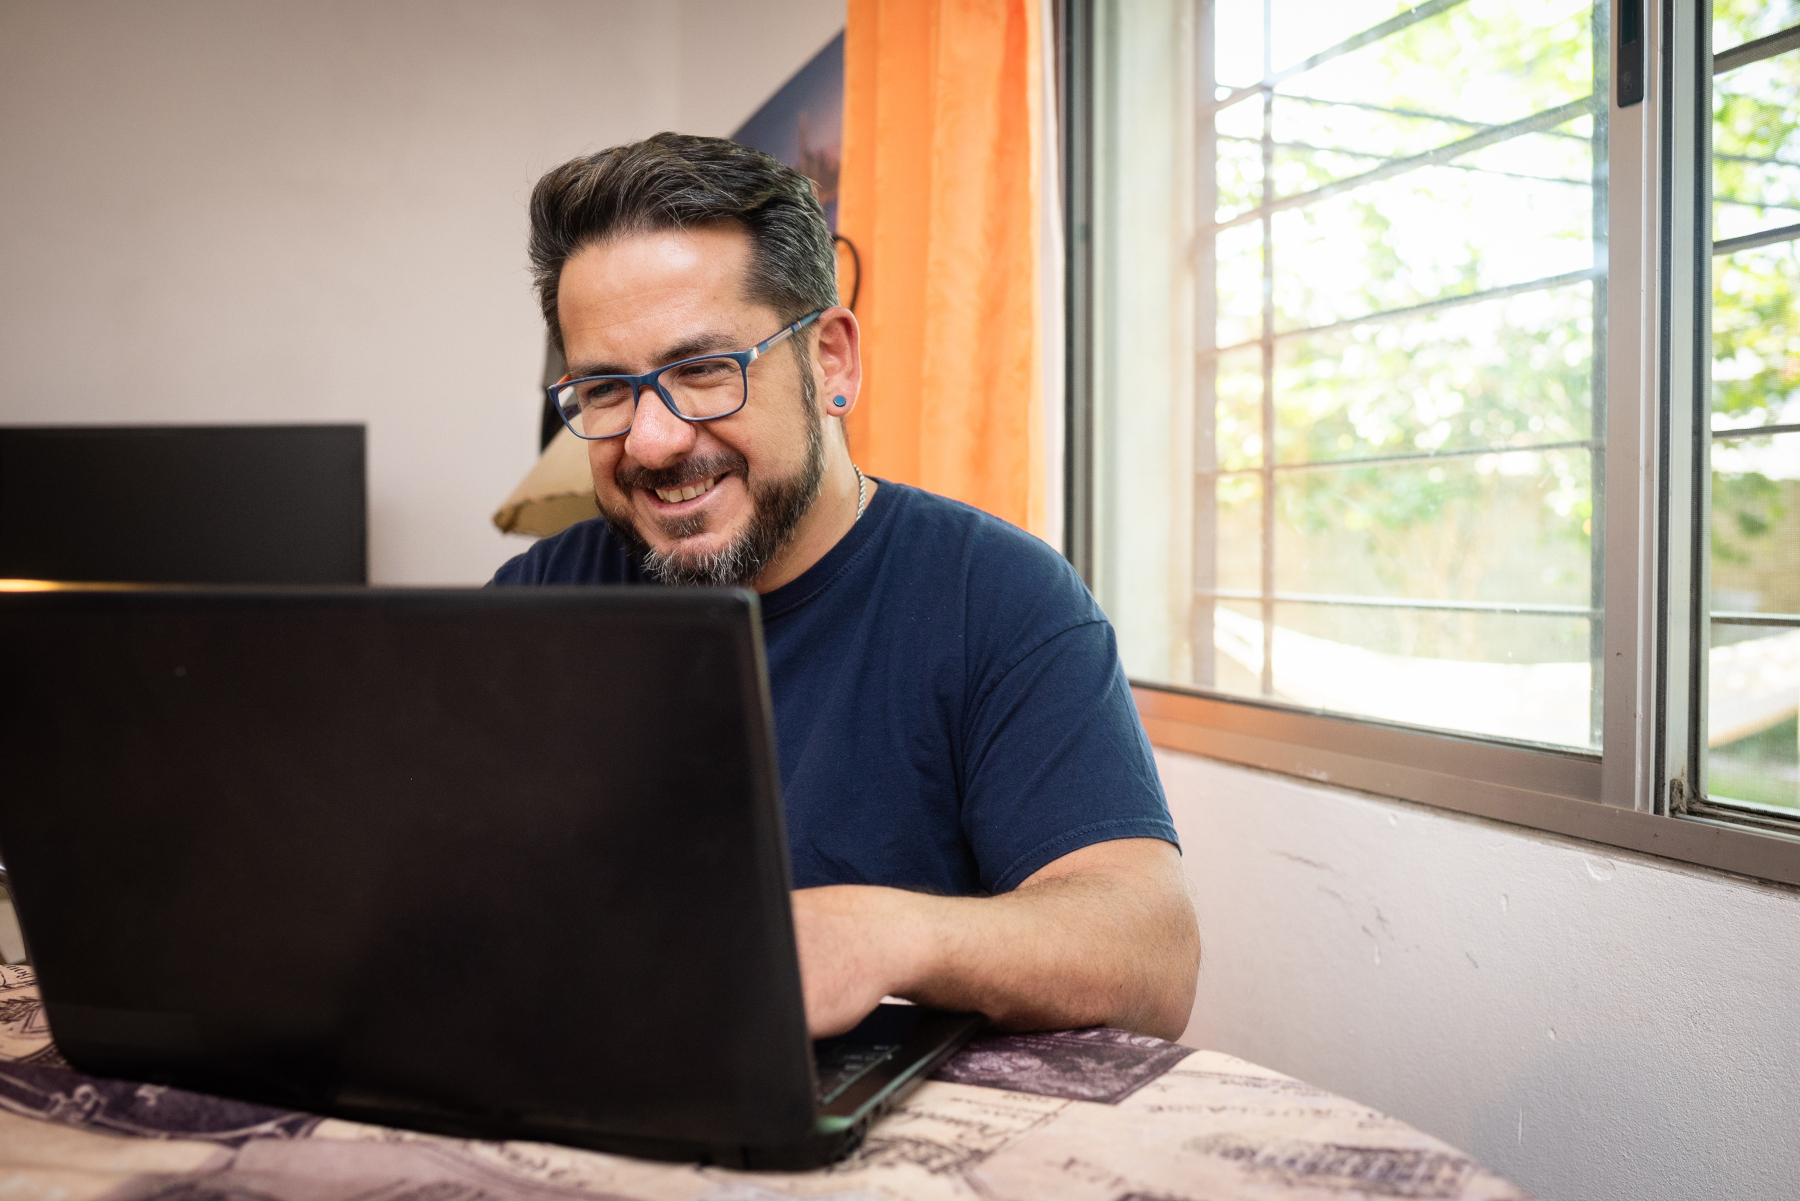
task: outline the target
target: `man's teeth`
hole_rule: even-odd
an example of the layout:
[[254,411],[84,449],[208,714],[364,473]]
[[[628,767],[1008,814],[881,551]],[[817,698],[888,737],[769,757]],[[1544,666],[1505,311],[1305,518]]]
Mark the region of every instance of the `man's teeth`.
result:
[[661,489],[654,489],[657,496],[665,503],[676,503],[698,497],[711,489],[716,481],[717,477],[710,477],[678,489],[667,490]]

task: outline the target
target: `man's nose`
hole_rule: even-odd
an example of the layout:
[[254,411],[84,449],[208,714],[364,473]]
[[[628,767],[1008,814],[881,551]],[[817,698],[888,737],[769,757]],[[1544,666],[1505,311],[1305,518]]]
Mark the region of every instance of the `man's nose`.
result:
[[637,463],[647,468],[663,467],[680,459],[692,450],[698,433],[693,425],[677,417],[670,411],[654,388],[646,387],[640,393],[631,428],[625,438],[625,452]]

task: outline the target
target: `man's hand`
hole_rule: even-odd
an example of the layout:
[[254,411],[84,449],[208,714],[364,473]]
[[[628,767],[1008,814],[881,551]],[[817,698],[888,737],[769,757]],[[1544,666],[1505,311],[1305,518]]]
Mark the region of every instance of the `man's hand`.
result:
[[1105,1024],[1173,1039],[1186,1027],[1194,995],[1199,955],[1197,925],[1176,848],[1157,839],[1125,839],[1091,845],[1047,864],[1011,893],[989,898],[947,898],[870,886],[839,886],[795,891],[793,907],[809,1026],[815,1038],[847,1031],[889,994],[948,1009],[981,1012],[1001,1028],[1020,1030],[1066,1028]]
[[794,891],[792,901],[808,1024],[814,1039],[849,1031],[887,995],[895,994],[916,976],[929,958],[917,902],[937,899],[882,887],[843,885]]

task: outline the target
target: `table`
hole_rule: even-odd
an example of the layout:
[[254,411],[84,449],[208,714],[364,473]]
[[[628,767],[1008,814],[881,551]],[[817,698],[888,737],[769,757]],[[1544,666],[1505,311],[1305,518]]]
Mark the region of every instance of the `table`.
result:
[[1526,1194],[1447,1145],[1366,1107],[1233,1057],[1110,1029],[985,1038],[971,1045],[872,1129],[862,1149],[838,1165],[806,1174],[756,1173],[643,1161],[543,1144],[477,1142],[376,1127],[145,1085],[92,1078],[69,1069],[52,1044],[30,968],[0,965],[0,1196],[11,1201],[494,1201],[927,1201],[1068,1198],[1083,1201],[1306,1201],[1355,1197],[1530,1201]]

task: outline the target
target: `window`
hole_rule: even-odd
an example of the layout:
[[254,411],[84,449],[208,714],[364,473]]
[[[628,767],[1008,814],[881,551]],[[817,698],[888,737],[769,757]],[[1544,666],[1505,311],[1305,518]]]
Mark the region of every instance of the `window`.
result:
[[[1114,298],[1097,340],[1106,421],[1099,435],[1097,592],[1129,633],[1124,641],[1137,678],[1484,734],[1579,747],[1598,744],[1598,547],[1591,520],[1603,439],[1594,436],[1604,323],[1604,209],[1606,92],[1590,0],[1507,5],[1427,4],[1384,21],[1394,3],[1333,4],[1299,21],[1280,0],[1200,7],[1202,53],[1196,55],[1192,262],[1180,264],[1187,305],[1169,305],[1133,250],[1169,221],[1145,209],[1170,194],[1171,156],[1133,153],[1146,132],[1127,93],[1134,26],[1150,26],[1145,6],[1118,3],[1105,78],[1118,100],[1101,138],[1102,290]],[[1164,358],[1193,358],[1182,382],[1193,433],[1163,441],[1133,427]],[[1152,482],[1187,508],[1181,558],[1141,553],[1142,488]],[[1170,450],[1163,470],[1143,471],[1148,445]],[[1160,347],[1146,345],[1159,316],[1171,326]]]
[[1153,739],[1178,747],[1755,874],[1800,882],[1800,732],[1800,309],[1800,3],[1605,0],[1070,0],[1066,7],[1071,312],[1070,551],[1113,621]]
[[1800,814],[1800,521],[1800,256],[1800,4],[1715,0],[1712,25],[1711,130],[1711,377],[1704,422],[1698,422],[1711,518],[1700,531],[1711,549],[1695,561],[1706,571],[1692,586],[1711,601],[1694,639],[1693,674],[1702,683],[1704,736],[1694,741],[1704,756],[1690,777],[1700,781],[1689,809],[1767,819]]

